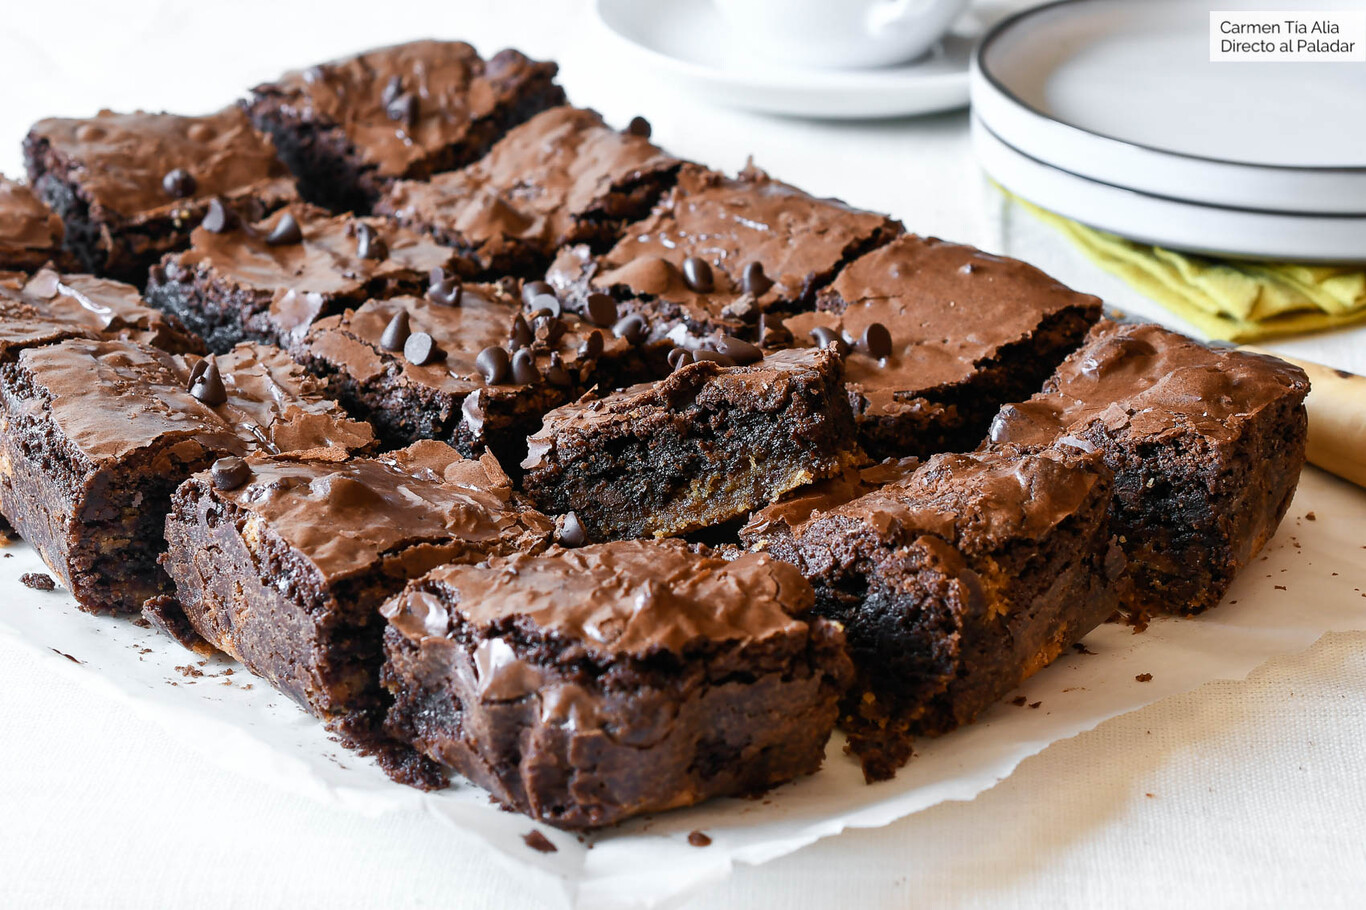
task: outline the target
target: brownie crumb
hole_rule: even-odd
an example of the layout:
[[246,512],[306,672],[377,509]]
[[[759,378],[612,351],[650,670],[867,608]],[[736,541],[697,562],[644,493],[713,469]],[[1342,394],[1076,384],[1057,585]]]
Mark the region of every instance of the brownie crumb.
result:
[[557,847],[538,830],[533,830],[522,837],[527,846],[541,853],[552,853],[557,852]]
[[187,678],[198,678],[204,675],[202,671],[196,667],[191,665],[185,665],[183,666],[176,666],[174,669]]
[[1150,792],[1146,792],[1148,793],[1145,793],[1145,797],[1150,798],[1155,798],[1155,794]]
[[1143,674],[1139,674],[1134,678],[1139,682],[1145,683],[1152,680],[1153,676],[1151,673],[1141,673]]
[[696,847],[705,847],[711,845],[712,839],[706,834],[698,830],[695,830],[689,833],[687,840],[690,845]]
[[1077,653],[1085,655],[1095,655],[1097,652],[1090,650],[1083,642],[1075,642],[1072,647]]
[[82,666],[85,662],[78,659],[68,653],[52,648],[53,652],[62,656],[74,663]]
[[1309,511],[1304,515],[1305,520],[1310,521],[1315,521],[1317,520],[1315,512]]
[[20,582],[31,589],[43,591],[53,591],[56,585],[51,576],[45,573],[26,573],[20,576]]
[[1026,704],[1027,700],[1026,696],[1022,695],[1012,699],[1012,704],[1018,707],[1022,707]]
[[1274,589],[1284,591],[1288,588],[1284,585],[1274,585]]
[[1041,705],[1041,701],[1036,701],[1028,704],[1029,708],[1034,709],[1038,709]]

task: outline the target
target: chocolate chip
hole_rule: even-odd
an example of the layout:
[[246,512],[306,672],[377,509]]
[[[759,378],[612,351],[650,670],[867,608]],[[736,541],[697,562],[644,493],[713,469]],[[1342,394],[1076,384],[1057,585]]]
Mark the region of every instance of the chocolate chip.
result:
[[590,323],[600,326],[610,326],[618,320],[618,310],[616,302],[609,295],[600,293],[589,294],[585,304],[585,312]]
[[831,329],[824,326],[817,326],[811,330],[810,334],[819,347],[833,349],[842,356],[848,355],[849,345]]
[[605,345],[602,333],[593,330],[582,342],[577,353],[580,360],[594,360],[602,355]]
[[355,227],[355,233],[357,244],[357,258],[368,260],[382,260],[388,258],[388,251],[387,244],[372,225],[364,222],[358,222]]
[[675,347],[668,353],[667,360],[671,370],[676,370],[689,363],[693,362],[691,353],[683,347]]
[[266,237],[266,243],[273,246],[282,245],[290,245],[302,242],[303,237],[301,228],[291,212],[285,212]]
[[628,134],[648,139],[652,136],[652,127],[649,121],[645,118],[641,116],[634,116],[629,123],[626,130]]
[[195,362],[190,371],[186,385],[186,390],[191,390],[199,378],[204,372],[207,367],[209,362],[209,358],[204,358]]
[[700,257],[689,257],[682,262],[682,274],[687,285],[694,291],[698,293],[710,293],[714,288],[714,277],[710,264]]
[[872,356],[880,360],[892,355],[892,340],[890,332],[886,326],[877,322],[872,322],[865,329],[861,341],[861,346]]
[[757,337],[761,344],[769,343],[767,336],[772,333],[780,337],[791,335],[781,317],[775,314],[764,313],[759,316],[757,331]]
[[402,123],[407,127],[411,128],[415,123],[418,117],[418,97],[411,93],[405,92],[400,94],[385,105],[386,113],[391,120]]
[[736,365],[734,360],[729,356],[723,353],[716,351],[704,349],[699,349],[692,352],[691,356],[693,362],[701,362],[708,361],[717,363],[723,366],[732,366]]
[[639,345],[644,341],[648,333],[648,325],[645,319],[638,314],[632,314],[618,321],[613,327],[613,332],[616,337],[624,338],[627,342],[633,345]]
[[425,332],[417,332],[409,335],[403,346],[403,353],[406,360],[415,366],[424,366],[440,358],[440,351],[432,336]]
[[231,227],[233,219],[230,211],[219,198],[215,197],[209,201],[205,215],[200,224],[203,229],[215,234],[222,233]]
[[536,336],[542,338],[547,345],[554,345],[564,334],[567,327],[564,322],[553,316],[542,315],[536,317],[534,321],[534,329]]
[[197,181],[189,172],[181,168],[176,168],[165,174],[162,181],[163,188],[165,192],[175,198],[185,198],[193,195],[197,188]]
[[544,293],[536,296],[528,303],[528,308],[533,315],[545,313],[553,317],[558,317],[562,311],[560,300],[554,293]]
[[564,515],[557,536],[557,543],[566,548],[576,548],[584,546],[588,541],[588,534],[574,511],[570,511]]
[[756,296],[761,296],[773,286],[774,282],[766,276],[762,264],[756,261],[748,264],[742,272],[742,290],[746,293]]
[[483,348],[476,357],[476,366],[479,370],[488,384],[495,385],[505,382],[509,373],[510,361],[508,353],[504,348],[497,346],[491,346]]
[[445,306],[459,306],[463,293],[463,288],[458,279],[452,275],[448,276],[441,267],[436,267],[429,273],[429,284],[426,297],[433,302]]
[[729,335],[722,335],[716,343],[716,347],[719,352],[729,357],[738,365],[744,365],[756,362],[762,359],[763,355],[761,349],[754,345]]
[[689,833],[687,839],[689,845],[700,848],[708,846],[712,844],[712,838],[700,830],[694,830]]
[[534,356],[530,350],[525,348],[518,351],[512,358],[511,367],[513,380],[519,384],[531,384],[538,380],[540,376],[535,364]]
[[381,100],[383,105],[388,106],[403,93],[402,77],[395,73],[387,82],[381,94]]
[[225,491],[237,489],[246,483],[252,472],[247,462],[240,457],[230,456],[216,460],[210,468],[210,479],[214,488]]
[[411,335],[410,318],[407,310],[400,310],[391,319],[387,325],[381,337],[380,344],[386,350],[394,352],[405,350],[405,344]]
[[550,361],[545,373],[547,381],[554,386],[563,388],[572,385],[572,377],[564,365],[561,355],[557,352],[551,352]]
[[514,319],[510,337],[510,341],[514,348],[522,348],[531,344],[534,340],[534,334],[526,319],[519,313]]
[[522,290],[522,298],[524,305],[530,306],[532,301],[537,297],[544,294],[554,295],[555,291],[552,285],[544,281],[536,280],[524,284]]
[[227,392],[215,360],[212,355],[204,360],[205,366],[195,377],[189,390],[191,395],[201,402],[210,407],[217,407],[227,401]]

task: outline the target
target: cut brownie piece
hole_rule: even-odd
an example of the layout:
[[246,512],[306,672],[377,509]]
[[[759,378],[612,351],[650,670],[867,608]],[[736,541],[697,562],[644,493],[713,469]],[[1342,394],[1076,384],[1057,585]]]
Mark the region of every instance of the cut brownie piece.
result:
[[546,111],[510,131],[485,157],[460,171],[433,176],[430,181],[403,181],[394,185],[375,207],[377,212],[394,216],[404,225],[429,233],[442,243],[454,247],[489,275],[542,275],[560,246],[583,242],[599,253],[617,240],[626,223],[644,217],[673,180],[680,164],[637,133],[615,131],[594,111],[562,106]]
[[564,91],[553,82],[557,65],[533,61],[513,49],[503,50],[485,62],[467,43],[425,40],[380,49],[285,75],[276,82],[257,86],[247,107],[255,124],[273,136],[282,156],[298,178],[304,197],[333,209],[366,212],[388,184],[397,179],[421,179],[462,166],[481,157],[508,128],[545,109],[564,103]]
[[990,442],[1040,446],[1062,438],[1100,451],[1116,476],[1111,522],[1127,553],[1133,585],[1124,595],[1137,620],[1151,613],[1196,613],[1218,603],[1234,577],[1273,535],[1292,498],[1305,460],[1307,377],[1299,368],[1271,357],[1239,351],[1212,349],[1155,325],[1129,325],[1104,321],[1093,330],[1084,346],[1065,361],[1037,396],[1003,408],[991,427]]
[[137,341],[175,354],[202,354],[205,350],[202,341],[186,329],[177,318],[146,305],[136,288],[125,283],[78,274],[62,274],[50,269],[44,269],[29,278],[12,273],[0,273],[0,314],[7,315],[11,304],[25,304],[45,320],[86,328],[95,337]]
[[840,360],[832,351],[783,351],[742,367],[707,360],[684,364],[668,378],[563,406],[544,416],[542,429],[530,438],[523,488],[546,512],[575,512],[592,541],[674,535],[726,521],[772,501],[792,489],[838,474],[864,458],[855,443],[852,419],[840,380]]
[[431,270],[452,267],[455,253],[431,240],[381,218],[362,218],[346,215],[332,216],[312,205],[291,205],[255,225],[205,225],[194,230],[190,250],[166,258],[150,275],[147,294],[150,303],[178,317],[205,340],[210,350],[221,353],[244,339],[288,346],[298,342],[315,320],[376,297],[420,293],[426,289]]
[[1034,455],[1009,450],[987,454],[935,456],[908,478],[811,517],[788,530],[787,554],[816,588],[817,612],[842,624],[856,669],[856,680],[843,704],[842,722],[870,780],[888,778],[910,755],[910,736],[941,734],[967,722],[1106,619],[1117,606],[1113,580],[1123,569],[1112,550],[1106,515],[1112,478],[1097,456],[1047,449]]
[[334,393],[353,414],[373,422],[387,445],[404,445],[425,437],[450,441],[470,455],[491,445],[499,455],[512,454],[520,461],[527,435],[537,428],[541,414],[574,398],[586,388],[601,357],[624,357],[629,344],[571,314],[530,316],[516,298],[497,285],[451,285],[422,297],[402,297],[373,301],[317,323],[295,353],[315,374],[327,379]]
[[157,567],[157,555],[165,549],[162,527],[172,491],[179,482],[223,456],[263,449],[364,447],[373,443],[366,427],[347,420],[336,404],[318,399],[308,378],[279,351],[232,354],[213,365],[190,364],[154,349],[127,341],[69,338],[58,343],[24,349],[0,370],[0,510],[67,586],[84,610],[137,612],[146,599],[170,592],[169,578]]
[[437,569],[386,604],[384,685],[395,695],[388,728],[429,756],[486,788],[504,805],[565,829],[599,827],[639,814],[690,805],[712,797],[755,793],[819,768],[849,670],[838,627],[808,615],[812,591],[793,567],[754,553],[729,562],[676,541],[626,541],[500,560],[481,566],[448,566]]
[[814,304],[817,291],[830,281],[844,264],[902,233],[901,223],[885,216],[856,210],[836,200],[815,198],[750,166],[733,179],[695,165],[686,165],[679,170],[677,182],[649,217],[631,226],[612,250],[596,258],[584,247],[569,247],[558,256],[547,279],[578,302],[593,292],[607,292],[622,300],[624,309],[648,317],[654,339],[671,335],[676,345],[687,337],[722,332],[747,339],[756,338],[758,318],[763,311],[803,308]]
[[15,182],[0,175],[0,271],[13,270],[34,272],[51,262],[63,267],[74,264],[68,260],[62,249],[65,233],[61,218],[39,199],[30,187]]
[[243,111],[234,107],[201,117],[139,112],[122,114],[104,111],[89,119],[48,119],[35,124],[23,143],[29,179],[36,192],[60,215],[65,225],[65,243],[85,271],[142,285],[148,268],[166,253],[187,246],[191,229],[201,221],[212,205],[254,222],[298,195],[270,140],[253,129]]
[[936,452],[973,449],[980,443],[1000,405],[1032,395],[1066,355],[1078,347],[1101,313],[1100,299],[1072,291],[1028,264],[935,239],[907,234],[851,263],[819,298],[820,312],[793,315],[785,324],[798,345],[841,344],[850,350],[845,360],[845,378],[863,446],[874,457],[927,456]]
[[429,441],[381,457],[344,460],[254,456],[245,460],[239,473],[225,479],[218,470],[196,474],[177,489],[164,527],[169,547],[164,563],[175,583],[176,598],[194,630],[215,647],[231,655],[314,714],[328,720],[345,720],[379,710],[382,621],[377,608],[410,580],[443,563],[482,560],[523,547],[544,547],[554,527],[548,518],[513,506],[510,483],[493,458],[468,462],[445,444]]

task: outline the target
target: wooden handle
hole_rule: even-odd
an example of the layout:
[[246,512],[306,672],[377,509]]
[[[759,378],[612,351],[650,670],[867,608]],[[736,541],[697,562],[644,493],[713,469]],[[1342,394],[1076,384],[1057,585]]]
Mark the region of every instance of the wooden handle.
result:
[[1306,401],[1308,413],[1308,462],[1366,488],[1366,377],[1330,368],[1322,365],[1253,347],[1243,349],[1276,357],[1301,367],[1311,380],[1311,390]]

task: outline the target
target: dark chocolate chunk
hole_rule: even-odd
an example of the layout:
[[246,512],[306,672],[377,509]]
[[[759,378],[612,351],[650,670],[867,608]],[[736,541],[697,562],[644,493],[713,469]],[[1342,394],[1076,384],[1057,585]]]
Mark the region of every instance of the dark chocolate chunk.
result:
[[534,333],[523,315],[519,314],[513,319],[513,326],[510,335],[510,340],[515,348],[522,348],[531,344],[534,339]]
[[542,295],[555,295],[554,287],[545,281],[537,280],[528,282],[522,287],[522,299],[525,304],[530,307],[534,299]]
[[714,288],[714,278],[711,266],[707,261],[699,257],[687,257],[682,264],[682,273],[685,281],[692,290],[698,293],[710,293]]
[[296,244],[302,242],[303,237],[301,228],[291,212],[286,212],[278,221],[266,238],[267,243],[274,246]]
[[842,356],[846,356],[850,349],[848,343],[831,329],[824,326],[818,326],[811,330],[810,334],[819,347],[833,349]]
[[405,344],[411,335],[410,318],[407,310],[401,310],[395,314],[386,327],[381,337],[381,346],[388,351],[399,351],[405,349]]
[[375,260],[383,260],[387,258],[389,251],[386,243],[371,224],[361,222],[356,225],[355,232],[357,247],[357,256],[362,259]]
[[572,385],[573,380],[569,372],[564,366],[562,355],[557,351],[550,354],[550,362],[545,374],[547,380],[551,385],[562,388]]
[[538,294],[530,301],[528,308],[533,315],[544,312],[557,317],[561,314],[562,310],[559,298],[554,293]]
[[210,199],[205,215],[200,224],[202,228],[212,233],[221,233],[231,227],[233,219],[230,212],[219,198]]
[[602,333],[595,331],[588,335],[578,349],[578,354],[581,359],[595,359],[601,356],[604,350],[605,344]]
[[194,177],[187,171],[181,168],[175,168],[164,175],[162,182],[162,186],[167,193],[176,198],[185,198],[193,195],[197,188],[197,183]]
[[536,336],[543,338],[544,342],[553,345],[565,332],[567,327],[564,322],[553,316],[542,315],[535,318],[534,331]]
[[227,393],[218,367],[215,358],[211,356],[203,360],[204,366],[198,373],[189,390],[191,395],[201,402],[210,407],[216,407],[223,404],[227,401]]
[[756,296],[760,296],[770,289],[774,283],[765,273],[762,264],[756,261],[748,264],[744,269],[742,275],[742,290],[746,293]]
[[433,302],[446,306],[459,306],[462,298],[463,288],[457,277],[453,275],[448,276],[442,268],[438,267],[432,270],[426,297]]
[[886,326],[878,322],[872,322],[865,328],[861,342],[861,346],[872,356],[878,359],[883,359],[891,356],[893,349],[891,334]]
[[652,136],[652,127],[649,121],[645,118],[641,116],[634,116],[628,124],[626,133],[648,139]]
[[517,384],[531,384],[541,377],[535,365],[534,355],[529,349],[523,348],[514,355],[511,362],[512,377]]
[[210,478],[213,485],[216,489],[227,491],[236,489],[244,485],[251,475],[251,468],[244,459],[234,456],[229,456],[216,460],[210,469]]
[[706,349],[698,349],[691,353],[691,362],[699,362],[708,361],[717,363],[726,366],[735,366],[736,362],[728,355],[720,352]]
[[680,347],[674,347],[667,356],[667,360],[668,364],[672,370],[676,370],[683,365],[692,362],[691,354],[687,349]]
[[756,362],[762,359],[763,355],[759,347],[729,335],[722,335],[716,343],[716,348],[718,352],[728,357],[738,365],[745,365]]
[[562,522],[558,530],[557,543],[561,546],[568,548],[582,547],[588,543],[587,532],[575,512],[571,511],[564,515]]
[[405,359],[415,366],[423,366],[439,359],[440,351],[431,335],[425,332],[418,332],[410,335],[402,346]]
[[618,309],[615,301],[609,295],[601,293],[593,293],[588,296],[585,305],[585,312],[589,322],[599,326],[612,326],[618,319]]
[[476,365],[488,384],[495,385],[505,382],[509,374],[510,362],[508,352],[503,348],[496,345],[483,348],[476,357]]
[[638,345],[644,341],[648,333],[648,325],[644,317],[638,314],[632,314],[618,321],[613,327],[613,332],[616,337],[624,338],[633,345]]

